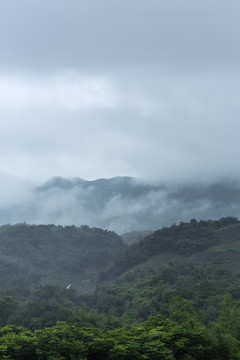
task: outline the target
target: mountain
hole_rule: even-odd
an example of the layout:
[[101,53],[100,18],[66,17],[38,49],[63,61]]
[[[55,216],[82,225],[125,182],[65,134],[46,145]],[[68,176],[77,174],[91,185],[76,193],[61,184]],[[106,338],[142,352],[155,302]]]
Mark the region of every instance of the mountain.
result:
[[147,183],[131,177],[117,177],[109,179],[100,179],[89,181],[79,178],[67,179],[60,177],[55,177],[42,184],[29,190],[27,196],[18,199],[10,204],[2,203],[0,207],[0,224],[24,222],[38,224],[80,225],[85,224],[94,227],[112,230],[120,234],[132,231],[153,231],[164,226],[168,226],[174,223],[185,222],[192,218],[201,219],[216,219],[227,216],[240,216],[240,183],[231,181],[225,181],[208,184],[197,183],[193,184],[167,184]]

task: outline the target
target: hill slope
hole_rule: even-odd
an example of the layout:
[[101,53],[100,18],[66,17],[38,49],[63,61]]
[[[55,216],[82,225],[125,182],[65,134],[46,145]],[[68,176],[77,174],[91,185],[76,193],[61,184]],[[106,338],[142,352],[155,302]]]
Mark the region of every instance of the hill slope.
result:
[[110,231],[86,226],[74,227],[76,226],[33,225],[21,224],[0,226],[0,284],[3,289],[18,285],[25,287],[34,287],[43,284],[48,284],[66,286],[71,282],[73,287],[78,289],[85,293],[92,290],[101,283],[112,281],[125,272],[138,266],[145,268],[162,268],[170,262],[178,261],[182,263],[187,262],[198,264],[203,264],[212,260],[217,261],[224,267],[238,272],[240,268],[238,264],[240,249],[240,225],[237,219],[229,217],[216,221],[202,221],[198,222],[194,219],[187,223],[183,223],[159,230],[147,236],[139,242],[128,245],[124,243],[120,236]]
[[[239,264],[240,254],[240,224],[237,219],[229,217],[214,221],[197,221],[193,219],[188,223],[182,223],[158,230],[137,243],[126,245],[119,236],[112,232],[86,226],[76,227],[72,226],[36,225],[19,224],[14,226],[8,225],[0,227],[0,311],[0,324],[4,325],[12,322],[33,329],[45,326],[53,326],[57,320],[78,321],[84,324],[115,327],[122,324],[143,321],[150,315],[161,314],[169,316],[172,306],[182,307],[188,309],[194,306],[201,320],[207,323],[215,319],[219,313],[225,292],[238,299],[240,295],[240,268]],[[70,290],[65,289],[69,283],[73,284]],[[235,275],[226,270],[234,270]],[[80,290],[77,294],[76,289]]]
[[102,268],[106,267],[113,258],[124,250],[125,246],[121,238],[115,233],[105,230],[83,226],[78,228],[74,226],[36,225],[19,224],[14,226],[8,225],[0,227],[0,284],[3,289],[15,285],[36,286],[49,283],[55,285],[67,286],[70,282],[76,288],[81,288],[88,289],[96,285],[96,278],[98,273]]

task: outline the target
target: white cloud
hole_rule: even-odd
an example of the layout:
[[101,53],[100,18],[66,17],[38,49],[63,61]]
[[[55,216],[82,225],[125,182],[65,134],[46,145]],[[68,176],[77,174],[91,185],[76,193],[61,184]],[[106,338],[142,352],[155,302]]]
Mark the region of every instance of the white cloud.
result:
[[82,75],[76,72],[65,72],[57,74],[26,76],[15,74],[6,75],[0,74],[0,109],[11,109],[30,110],[32,109],[44,111],[58,110],[73,111],[77,111],[83,108],[110,108],[115,106],[114,90],[110,81],[100,76],[86,75]]
[[0,169],[23,178],[44,179],[56,175],[92,178],[126,175],[169,180],[182,178],[219,177],[240,175],[237,167],[239,148],[238,138],[240,109],[239,105],[240,81],[238,36],[239,32],[239,1],[231,0],[227,3],[219,0],[195,2],[190,0],[148,1],[138,1],[110,0],[83,2],[76,0],[70,2],[57,0],[36,2],[25,0],[18,3],[9,0],[2,3],[0,15],[0,48],[1,52],[0,81]]
[[2,171],[0,171],[0,209],[8,208],[8,207],[17,205],[30,200],[34,197],[33,196],[32,190],[34,186],[30,181],[25,181],[21,180]]

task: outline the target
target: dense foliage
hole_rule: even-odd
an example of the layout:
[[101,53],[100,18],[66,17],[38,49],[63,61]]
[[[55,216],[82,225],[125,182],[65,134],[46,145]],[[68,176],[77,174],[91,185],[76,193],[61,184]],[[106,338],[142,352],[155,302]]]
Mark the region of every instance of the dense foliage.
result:
[[170,317],[172,309],[176,307],[186,309],[192,308],[198,321],[206,325],[216,320],[220,313],[222,304],[225,294],[229,294],[236,302],[240,297],[240,275],[234,275],[215,264],[199,267],[189,263],[182,264],[174,263],[163,269],[150,269],[145,273],[140,267],[127,272],[116,281],[108,285],[98,287],[93,294],[81,295],[74,289],[64,289],[59,287],[47,285],[34,289],[13,288],[8,290],[2,291],[0,299],[0,327],[9,324],[15,324],[33,330],[55,325],[58,320],[81,326],[93,326],[105,329],[110,329],[123,326],[125,324],[138,324],[151,316],[155,316],[159,314]]
[[152,269],[146,272],[139,268],[127,272],[116,281],[110,285],[103,287],[99,287],[95,293],[95,301],[97,312],[106,312],[116,316],[124,322],[142,321],[151,315],[162,314],[168,316],[173,300],[180,297],[185,300],[185,302],[194,307],[198,314],[198,319],[206,323],[212,320],[215,320],[219,313],[222,299],[227,292],[237,299],[240,298],[240,277],[220,268],[218,264],[210,264],[201,267],[188,263],[181,264],[177,263],[170,265],[162,270]]
[[[82,328],[74,325],[70,326],[63,322],[59,322],[55,327],[38,330],[32,333],[23,328],[12,325],[4,327],[0,331],[0,359],[15,360],[104,360],[175,360],[227,360],[240,359],[240,355],[238,347],[239,343],[234,332],[226,331],[225,327],[224,313],[222,317],[209,331],[202,325],[197,323],[193,323],[191,329],[187,324],[181,325],[174,321],[168,320],[162,317],[151,318],[146,322],[137,327],[125,328],[114,330],[105,331],[94,328]],[[221,335],[223,340],[219,342],[219,330],[223,331]]]
[[216,322],[212,323],[208,328],[197,321],[191,311],[175,310],[172,314],[175,320],[167,319],[161,316],[151,317],[145,322],[137,326],[125,327],[106,331],[95,328],[80,327],[75,325],[69,325],[64,322],[58,322],[55,326],[32,332],[16,325],[9,325],[0,329],[0,358],[7,360],[112,360],[227,360],[240,360],[240,343],[239,339],[240,323],[240,310],[231,297],[226,297],[222,309],[221,313]]
[[[51,225],[32,226],[21,224],[13,226],[8,225],[0,227],[0,285],[0,359],[11,360],[135,360],[240,360],[240,276],[224,269],[217,260],[200,265],[191,263],[191,255],[215,245],[226,235],[222,229],[233,229],[234,241],[238,244],[240,237],[240,227],[237,219],[229,217],[215,221],[199,221],[193,220],[156,231],[138,242],[129,246],[125,245],[119,236],[111,232],[85,226],[77,227],[62,227]],[[98,284],[91,293],[79,292],[75,289],[44,284],[44,275],[53,281],[63,276],[62,283],[68,278],[64,274],[78,277],[81,283],[90,279],[91,285]],[[183,257],[182,262],[176,262],[163,266],[151,266],[152,257],[165,252],[176,254]],[[143,266],[146,261],[151,262],[147,268]]]
[[111,260],[124,250],[125,246],[121,238],[113,232],[96,228],[90,228],[86,225],[78,227],[74,226],[36,225],[19,224],[15,225],[6,225],[0,227],[0,269],[1,273],[0,282],[1,288],[7,288],[17,285],[28,287],[48,283],[56,284],[64,286],[71,282],[78,288],[95,285],[95,279],[99,270],[105,267]]
[[119,253],[107,269],[103,269],[100,273],[100,280],[117,276],[130,268],[138,264],[159,253],[168,252],[185,255],[189,255],[205,249],[217,243],[218,239],[216,235],[216,230],[229,226],[239,225],[238,218],[228,217],[215,221],[211,220],[207,221],[202,220],[198,222],[193,218],[188,224],[182,222],[178,225],[174,224],[170,227],[160,229],[152,233],[137,243],[132,244],[126,248],[124,252]]

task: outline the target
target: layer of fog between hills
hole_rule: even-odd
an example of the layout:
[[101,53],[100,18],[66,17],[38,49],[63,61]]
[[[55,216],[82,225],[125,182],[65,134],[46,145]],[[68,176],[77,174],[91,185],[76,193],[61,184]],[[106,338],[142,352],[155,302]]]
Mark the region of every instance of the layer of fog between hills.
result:
[[240,216],[240,185],[236,182],[227,181],[210,184],[166,185],[148,184],[129,177],[118,177],[110,179],[98,179],[94,181],[87,181],[79,178],[69,179],[56,177],[37,187],[32,184],[15,180],[10,177],[1,182],[0,224],[12,224],[24,222],[33,224],[80,225],[84,224],[94,227],[98,227],[115,231],[120,234],[128,231],[141,230],[152,230],[183,221],[188,221],[192,218],[201,219],[215,219],[226,216]]

